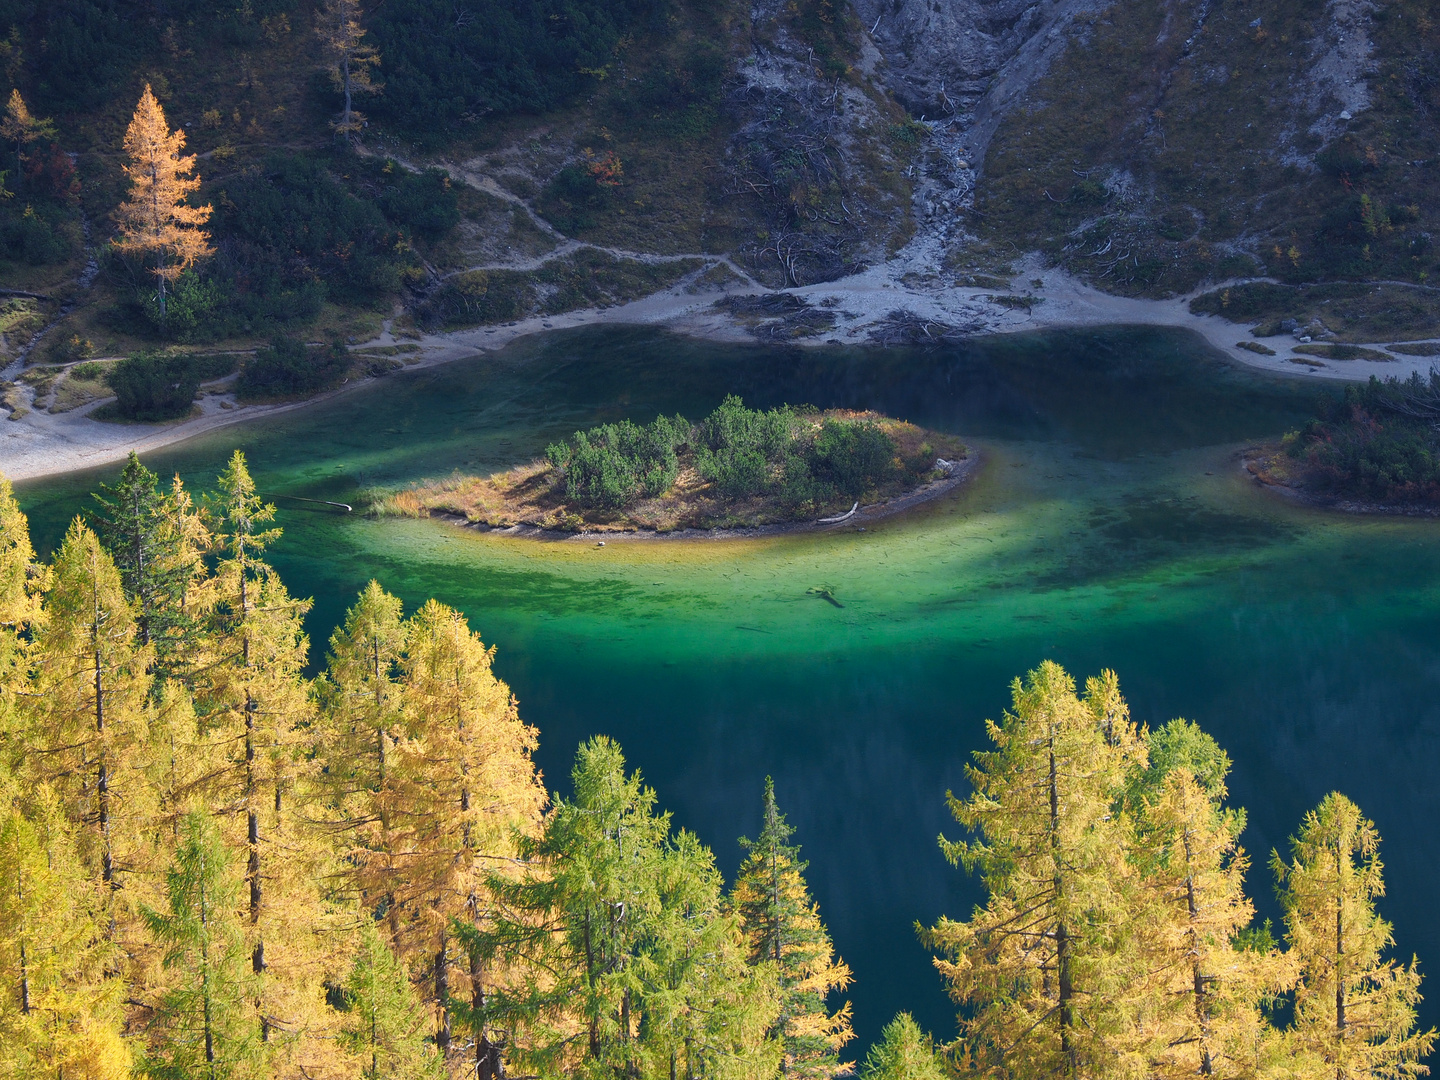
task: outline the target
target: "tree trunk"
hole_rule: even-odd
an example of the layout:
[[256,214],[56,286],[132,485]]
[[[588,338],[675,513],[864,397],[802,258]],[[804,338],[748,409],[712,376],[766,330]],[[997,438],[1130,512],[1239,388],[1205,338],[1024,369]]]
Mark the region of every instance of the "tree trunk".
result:
[[[1072,1043],[1073,1011],[1072,953],[1073,944],[1063,917],[1057,920],[1055,932],[1057,961],[1058,1004],[1057,1013],[1058,1018],[1061,1052],[1066,1061],[1067,1075],[1072,1078],[1077,1075],[1078,1067],[1075,1049]],[[1064,885],[1058,825],[1059,819],[1058,774],[1053,733],[1052,729],[1049,742],[1049,768],[1048,775],[1050,826],[1050,840],[1053,868],[1053,884],[1057,909],[1061,908],[1064,895]]]
[[439,1014],[436,1036],[436,1045],[443,1058],[451,1041],[451,1022],[448,1007],[448,943],[445,933],[441,931],[439,946],[435,959],[434,974],[434,988]]

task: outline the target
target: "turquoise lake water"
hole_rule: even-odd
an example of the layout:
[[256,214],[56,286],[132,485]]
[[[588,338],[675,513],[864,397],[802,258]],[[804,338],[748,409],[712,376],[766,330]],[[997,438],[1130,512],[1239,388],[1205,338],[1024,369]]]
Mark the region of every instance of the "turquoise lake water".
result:
[[[1440,930],[1427,909],[1440,884],[1440,531],[1436,521],[1348,517],[1294,505],[1256,487],[1238,468],[1237,450],[1300,424],[1324,390],[1231,367],[1186,333],[1124,328],[995,339],[940,350],[801,350],[704,344],[650,330],[588,329],[521,341],[501,353],[389,378],[310,409],[213,433],[145,458],[150,467],[204,489],[236,446],[244,449],[264,492],[351,502],[363,488],[527,461],[558,437],[600,421],[680,411],[697,420],[733,391],[750,403],[866,407],[965,436],[984,457],[977,478],[943,500],[861,532],[689,543],[551,543],[483,536],[442,522],[378,521],[279,504],[285,535],[272,560],[294,593],[316,598],[309,623],[315,655],[363,583],[376,576],[412,608],[432,595],[461,608],[499,651],[496,666],[541,734],[540,762],[551,784],[564,790],[577,741],[596,732],[614,735],[678,821],[710,843],[728,875],[740,861],[735,837],[756,832],[762,780],[769,773],[810,863],[809,879],[841,953],[853,968],[858,1052],[900,1008],[946,1037],[953,1015],[912,924],[967,913],[978,891],[938,853],[947,787],[964,788],[962,766],[1007,702],[1009,680],[1049,657],[1081,676],[1114,667],[1137,719],[1154,725],[1183,714],[1211,732],[1233,756],[1232,801],[1248,808],[1252,892],[1264,913],[1279,917],[1265,861],[1315,803],[1338,787],[1380,826],[1398,954],[1440,970]],[[39,548],[49,550],[107,468],[20,486]],[[828,585],[843,608],[806,593]],[[1423,1018],[1440,1022],[1438,989]]]

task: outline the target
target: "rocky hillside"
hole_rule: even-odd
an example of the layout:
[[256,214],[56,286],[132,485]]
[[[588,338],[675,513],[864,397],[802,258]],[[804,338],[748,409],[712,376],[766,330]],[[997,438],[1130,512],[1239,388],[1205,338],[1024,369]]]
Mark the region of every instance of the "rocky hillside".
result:
[[[0,284],[11,291],[0,328],[8,355],[59,364],[150,349],[252,349],[277,337],[366,339],[390,319],[398,332],[445,330],[620,303],[662,288],[765,290],[836,281],[888,265],[911,291],[993,288],[978,304],[1029,304],[1010,285],[1028,255],[1114,293],[1167,297],[1257,276],[1297,290],[1328,282],[1380,281],[1406,306],[1412,336],[1432,317],[1440,132],[1440,21],[1426,0],[1165,0],[1151,5],[1069,0],[577,0],[562,11],[543,0],[398,0],[365,6],[384,90],[361,102],[371,121],[354,148],[329,128],[339,102],[316,37],[314,0],[173,0],[132,5],[115,0],[0,0],[4,73],[37,116],[54,118],[53,141],[31,145],[13,164],[0,212]],[[216,256],[180,283],[164,326],[146,306],[143,275],[107,247],[122,188],[120,142],[135,97],[147,81],[200,155],[201,197],[215,206]],[[1258,317],[1325,321],[1281,290]]]

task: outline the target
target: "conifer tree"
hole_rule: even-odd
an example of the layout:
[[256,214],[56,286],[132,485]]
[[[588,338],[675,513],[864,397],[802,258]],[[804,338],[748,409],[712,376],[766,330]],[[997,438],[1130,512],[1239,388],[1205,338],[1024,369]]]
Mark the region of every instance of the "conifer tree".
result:
[[115,247],[150,263],[157,282],[157,300],[162,321],[166,311],[166,286],[197,261],[211,254],[208,234],[202,227],[210,218],[213,208],[189,206],[186,199],[201,186],[199,178],[193,176],[195,156],[181,154],[186,142],[183,130],[170,131],[162,108],[147,83],[123,141],[130,163],[124,168],[131,185],[130,197],[115,212],[121,235]]
[[361,25],[363,10],[361,0],[325,0],[322,8],[318,10],[316,28],[334,85],[342,93],[344,102],[341,114],[332,126],[342,138],[353,138],[366,124],[365,116],[353,108],[353,97],[358,94],[377,94],[382,87],[374,80],[373,69],[381,63],[378,51],[364,41],[366,32]]
[[683,829],[660,851],[656,869],[656,908],[647,921],[646,942],[635,963],[640,982],[639,1003],[645,1019],[640,1033],[651,1076],[774,1077],[783,1061],[784,1044],[769,1036],[781,1006],[777,966],[767,960],[752,968],[736,914],[726,914],[721,880],[711,851],[693,834]]
[[98,877],[111,891],[121,888],[120,875],[137,849],[147,808],[141,772],[147,735],[146,699],[150,688],[150,650],[138,642],[136,622],[113,562],[93,532],[77,516],[56,553],[49,588],[44,598],[45,624],[36,637],[32,659],[36,670],[37,696],[30,711],[28,771],[53,782],[62,793],[73,821],[84,825],[91,839],[83,845]]
[[1224,793],[1223,772],[1204,788],[1187,766],[1173,767],[1156,793],[1141,807],[1142,835],[1137,848],[1146,891],[1157,908],[1149,915],[1155,936],[1142,983],[1157,1075],[1164,1076],[1238,1077],[1259,1075],[1274,1038],[1260,1007],[1295,985],[1294,959],[1270,946],[1250,947],[1246,936],[1255,911],[1242,886],[1248,860],[1236,841],[1242,816],[1219,808]]
[[1140,965],[1132,917],[1134,876],[1125,856],[1131,844],[1125,817],[1112,812],[1131,770],[1144,767],[1146,757],[1112,673],[1088,680],[1084,700],[1076,697],[1074,681],[1049,660],[1012,687],[1013,704],[1000,723],[986,722],[993,750],[977,752],[967,772],[974,791],[967,800],[948,796],[956,821],[980,835],[974,842],[940,840],[949,861],[980,872],[989,899],[965,922],[944,918],[923,936],[945,955],[935,960],[955,1000],[962,1004],[960,1052],[963,1070],[986,1074],[1075,1077],[1113,1071],[1138,1071],[1146,1068],[1145,1032],[1137,1030],[1136,973]]
[[203,567],[201,558],[208,536],[194,528],[194,512],[177,477],[172,495],[161,492],[157,475],[145,467],[133,450],[116,486],[101,484],[93,497],[98,507],[91,517],[95,530],[115,561],[126,594],[134,604],[141,642],[155,648],[157,674],[172,674],[191,628],[185,601]]
[[310,807],[315,746],[313,706],[303,674],[309,647],[302,620],[311,602],[290,597],[279,577],[262,561],[265,549],[280,533],[271,527],[275,509],[259,498],[242,453],[235,452],[221,476],[213,505],[222,555],[206,588],[212,591],[210,644],[214,652],[196,680],[203,730],[226,747],[228,759],[209,797],[243,810],[244,832],[233,840],[246,849],[247,917],[245,927],[256,991],[255,1017],[274,1067],[320,1075],[333,1066],[333,1016],[323,1007],[322,982],[342,977],[324,940],[336,916],[321,896],[321,883],[332,878],[332,853]]
[[410,767],[420,762],[419,755],[399,755],[396,745],[408,737],[400,673],[406,633],[400,601],[371,580],[330,639],[326,708],[325,771],[341,834],[354,840],[348,859],[356,892],[366,908],[383,910],[391,943],[400,943],[400,896],[408,873],[397,863],[393,837],[394,821],[406,819],[407,807],[418,793],[413,786],[421,780]]
[[922,1030],[909,1013],[901,1012],[883,1029],[880,1042],[872,1047],[860,1071],[860,1080],[946,1080],[946,1073],[936,1052],[931,1037]]
[[350,971],[344,983],[345,1017],[339,1032],[346,1048],[354,1055],[364,1080],[421,1080],[443,1076],[442,1060],[424,1040],[424,1015],[405,971],[372,922],[366,921],[361,926]]
[[1300,981],[1296,989],[1293,1043],[1299,1055],[1310,1058],[1314,1076],[1328,1080],[1364,1080],[1422,1075],[1429,1071],[1421,1062],[1435,1042],[1435,1031],[1416,1032],[1415,1025],[1421,978],[1415,958],[1405,967],[1381,956],[1393,943],[1392,927],[1375,911],[1375,900],[1384,893],[1378,831],[1353,802],[1337,792],[1327,796],[1316,810],[1307,813],[1298,835],[1291,840],[1292,861],[1287,863],[1275,852],[1271,861],[1280,884],[1287,938],[1300,963]]
[[246,969],[244,941],[237,910],[240,883],[234,869],[235,860],[209,815],[193,810],[181,821],[181,839],[166,877],[166,909],[143,911],[147,929],[164,951],[163,966],[169,977],[159,1000],[154,1003],[154,1038],[145,1070],[153,1076],[226,1080],[264,1076],[264,1056],[250,1008],[254,976]]
[[[392,822],[392,841],[406,850],[404,881],[384,886],[402,908],[400,955],[425,964],[433,975],[432,1000],[437,1011],[435,1038],[443,1053],[449,1050],[452,965],[462,958],[451,948],[451,920],[463,914],[472,921],[480,919],[488,869],[508,863],[515,853],[517,833],[533,830],[546,797],[530,756],[538,740],[534,729],[521,721],[510,689],[492,674],[493,648],[488,650],[460,613],[431,599],[407,623],[403,703],[411,735],[397,750],[397,767],[406,778],[405,820]],[[466,975],[473,982],[485,978],[478,969]]]
[[26,148],[37,141],[56,138],[56,130],[52,120],[36,118],[30,111],[18,89],[12,89],[6,108],[4,120],[0,120],[0,137],[13,144],[15,148],[16,174],[16,191],[23,185],[24,163],[26,159]]
[[39,593],[44,577],[37,565],[28,530],[28,521],[16,502],[10,481],[0,472],[0,770],[24,752],[24,745],[15,726],[17,705],[29,691],[29,633],[42,619]]
[[838,1049],[853,1037],[849,1002],[831,1015],[826,1000],[833,991],[842,991],[852,982],[849,967],[834,958],[833,946],[802,876],[808,864],[799,860],[799,848],[788,843],[794,831],[777,808],[772,779],[767,776],[762,803],[762,829],[756,841],[739,840],[746,851],[730,900],[739,916],[751,963],[773,963],[779,981],[781,1008],[773,1031],[785,1047],[781,1070],[784,1075],[809,1078],[833,1076],[851,1067],[838,1061]]
[[525,841],[520,854],[527,873],[517,880],[495,875],[491,882],[498,912],[482,923],[456,922],[455,930],[467,950],[488,962],[509,961],[508,976],[477,1009],[456,1009],[466,1026],[494,1025],[508,1032],[508,1058],[545,1075],[720,1076],[762,1080],[775,1074],[780,1048],[765,1039],[779,1006],[771,963],[749,967],[734,922],[720,913],[719,883],[711,854],[685,833],[669,840],[669,815],[654,811],[655,794],[635,775],[626,776],[620,748],[602,735],[580,746],[572,774],[574,798],[558,800],[541,836]]
[[42,787],[29,793],[27,814],[15,800],[0,794],[0,974],[0,1079],[23,1080],[40,1076],[80,1080],[123,1080],[130,1075],[130,1052],[120,1034],[120,999],[126,989],[122,980],[107,977],[106,970],[115,961],[114,950],[99,934],[95,919],[102,902],[75,853],[65,818],[51,792]]

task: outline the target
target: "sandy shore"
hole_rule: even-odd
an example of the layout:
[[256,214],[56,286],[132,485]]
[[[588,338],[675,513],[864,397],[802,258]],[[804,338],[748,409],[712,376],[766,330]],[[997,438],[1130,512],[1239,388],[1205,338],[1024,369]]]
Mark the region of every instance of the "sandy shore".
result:
[[[1191,315],[1186,297],[1160,301],[1119,297],[1100,292],[1058,271],[1022,265],[1012,290],[1041,298],[1030,311],[1009,309],[987,300],[984,291],[971,288],[915,288],[902,282],[938,264],[938,253],[921,240],[887,263],[849,278],[789,291],[836,314],[834,330],[799,342],[807,346],[868,343],[871,331],[898,310],[978,336],[1059,328],[1128,324],[1177,327],[1196,332],[1221,354],[1248,366],[1298,378],[1363,380],[1372,375],[1405,377],[1412,371],[1428,372],[1433,358],[1405,357],[1386,363],[1363,361],[1292,362],[1289,338],[1267,340],[1279,355],[1266,357],[1235,347],[1249,336],[1246,327],[1212,316]],[[144,453],[226,425],[298,409],[343,393],[370,380],[359,380],[327,395],[286,405],[240,405],[228,393],[207,393],[193,418],[164,425],[121,424],[96,421],[88,416],[101,402],[60,415],[34,410],[16,420],[0,421],[0,470],[13,480],[27,480],[97,466],[125,458],[131,449]],[[712,340],[754,342],[747,329],[713,306],[720,293],[688,293],[683,285],[625,305],[528,319],[508,325],[398,340],[387,331],[375,340],[354,346],[355,350],[405,344],[420,346],[410,367],[427,367],[500,349],[524,335],[586,325],[652,325]],[[732,294],[756,292],[750,287],[730,290]]]

